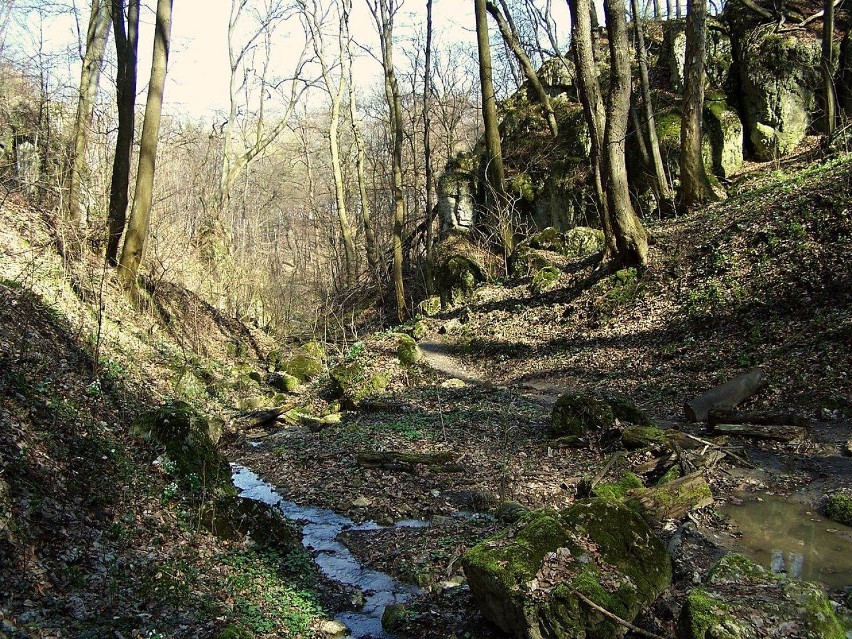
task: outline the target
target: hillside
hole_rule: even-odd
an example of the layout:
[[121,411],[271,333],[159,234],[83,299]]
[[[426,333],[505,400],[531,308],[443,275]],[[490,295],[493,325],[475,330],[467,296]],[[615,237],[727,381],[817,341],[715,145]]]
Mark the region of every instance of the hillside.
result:
[[[251,468],[290,501],[386,526],[351,528],[340,537],[357,560],[424,588],[407,603],[394,627],[416,637],[502,637],[479,615],[461,568],[466,550],[490,535],[510,528],[505,502],[522,509],[569,507],[583,483],[611,459],[614,443],[603,438],[568,443],[548,438],[553,402],[565,390],[619,391],[660,425],[701,438],[711,437],[698,425],[683,424],[682,402],[754,365],[764,368],[769,383],[744,408],[791,412],[810,420],[807,439],[783,443],[733,439],[719,448],[754,462],[750,469],[728,456],[701,470],[716,502],[691,514],[686,528],[663,523],[654,530],[669,542],[680,534],[686,540],[674,556],[674,585],[636,622],[646,630],[671,637],[695,573],[704,579],[721,551],[712,535],[737,531],[721,507],[760,493],[796,494],[814,509],[825,494],[852,490],[852,459],[840,455],[852,433],[852,271],[852,155],[806,155],[769,167],[764,164],[734,178],[729,200],[685,216],[652,221],[653,246],[648,270],[607,273],[590,260],[561,259],[558,278],[548,290],[533,295],[529,278],[486,283],[465,303],[402,327],[360,336],[357,342],[323,345],[323,353],[247,329],[172,282],[150,281],[134,306],[95,261],[68,271],[55,251],[50,221],[20,201],[4,202],[0,227],[0,447],[3,463],[0,479],[0,637],[218,637],[335,636],[328,619],[361,608],[367,592],[327,580],[298,545],[267,548],[242,531],[215,537],[202,524],[206,492],[201,498],[162,462],[163,445],[134,435],[133,421],[152,408],[180,398],[225,430],[219,447],[230,460]],[[627,451],[608,477],[615,483],[658,456],[653,447]],[[288,386],[293,361],[307,353],[321,362],[306,384]],[[426,357],[408,365],[401,330],[416,334]],[[831,597],[841,603],[849,593],[836,586]],[[402,519],[431,523],[393,526]]]

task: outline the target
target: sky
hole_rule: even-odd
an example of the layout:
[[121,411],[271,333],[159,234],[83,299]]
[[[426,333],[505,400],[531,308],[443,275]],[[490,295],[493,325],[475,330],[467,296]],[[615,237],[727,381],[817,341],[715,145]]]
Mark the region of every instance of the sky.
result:
[[[164,109],[168,113],[184,115],[197,119],[211,120],[227,108],[228,69],[227,30],[231,0],[174,0],[172,42]],[[32,16],[22,28],[10,29],[7,43],[31,52],[37,45],[37,33],[45,33],[46,47],[75,51],[79,28],[85,29],[88,18],[88,0],[64,0],[78,5],[81,15],[81,26],[70,13],[44,21],[45,30],[40,30],[38,20]],[[473,4],[472,0],[434,0],[434,23],[435,37],[443,42],[463,42],[475,46]],[[273,54],[273,67],[284,75],[290,70],[301,49],[302,31],[297,19],[285,25],[285,32],[276,43]],[[139,49],[139,88],[143,89],[149,75],[154,21],[154,0],[143,0],[142,20]],[[364,0],[354,0],[351,29],[355,41],[375,55],[378,48],[378,38],[372,18]],[[405,0],[397,18],[396,36],[398,40],[409,37],[418,30],[425,30],[425,0]],[[363,51],[356,63],[356,81],[363,89],[378,81],[380,73],[378,63]],[[79,56],[72,54],[63,60],[57,56],[54,69],[72,87],[79,81]],[[556,0],[553,4],[554,15],[560,25],[567,25],[567,3]],[[396,65],[404,64],[402,53],[399,49],[396,54]],[[286,38],[287,28],[295,37]],[[497,37],[492,32],[492,45]]]

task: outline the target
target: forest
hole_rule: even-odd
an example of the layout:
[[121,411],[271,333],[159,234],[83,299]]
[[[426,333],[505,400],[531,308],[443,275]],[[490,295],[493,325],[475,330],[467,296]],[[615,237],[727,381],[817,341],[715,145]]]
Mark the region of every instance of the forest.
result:
[[845,639],[852,636],[852,16],[842,0],[472,0],[155,0],[0,0],[0,639],[64,637],[250,639],[266,637],[532,639]]

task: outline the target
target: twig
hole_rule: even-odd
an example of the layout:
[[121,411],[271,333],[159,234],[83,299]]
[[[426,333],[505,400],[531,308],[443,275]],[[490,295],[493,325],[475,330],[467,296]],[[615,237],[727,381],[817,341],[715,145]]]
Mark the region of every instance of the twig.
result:
[[744,458],[711,442],[689,434],[687,433],[683,433],[684,436],[700,443],[718,450],[731,457],[747,468],[754,469],[756,466]]
[[577,492],[579,496],[587,496],[591,494],[594,489],[604,478],[612,467],[616,460],[620,459],[624,455],[623,451],[619,451],[611,456],[605,465],[589,482],[581,481],[577,488]]
[[637,634],[652,639],[666,639],[668,638],[649,632],[630,623],[598,605],[578,591],[572,587],[572,593],[589,606],[620,625]]

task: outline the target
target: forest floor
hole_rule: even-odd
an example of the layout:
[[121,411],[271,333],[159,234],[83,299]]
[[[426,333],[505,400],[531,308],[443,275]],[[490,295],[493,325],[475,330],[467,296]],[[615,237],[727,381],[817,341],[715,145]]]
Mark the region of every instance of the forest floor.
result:
[[[288,500],[345,514],[355,521],[374,520],[385,527],[344,533],[343,542],[365,564],[423,588],[408,605],[403,634],[419,637],[500,637],[480,616],[464,581],[459,561],[465,550],[506,525],[493,515],[498,504],[510,499],[527,508],[570,506],[579,483],[604,465],[613,452],[603,444],[569,449],[546,438],[552,404],[565,389],[617,391],[630,397],[662,426],[706,439],[712,435],[683,419],[683,402],[755,365],[764,368],[769,384],[743,408],[790,412],[809,419],[809,436],[786,444],[743,439],[713,440],[757,467],[749,468],[730,455],[704,471],[716,502],[691,514],[675,563],[675,585],[638,623],[647,630],[671,637],[683,594],[742,533],[724,506],[780,494],[806,504],[805,519],[815,519],[824,493],[852,489],[852,459],[840,453],[852,435],[852,155],[824,159],[804,158],[742,176],[728,201],[680,217],[651,222],[652,259],[646,271],[603,272],[587,262],[566,265],[555,287],[533,296],[529,278],[484,284],[465,305],[428,318],[423,360],[407,368],[397,361],[392,330],[366,335],[357,346],[376,368],[392,376],[388,392],[366,399],[337,423],[319,429],[284,423],[259,428],[239,405],[252,394],[279,400],[247,374],[266,372],[265,356],[280,345],[229,320],[187,292],[164,281],[150,285],[143,313],[132,307],[95,263],[70,273],[54,255],[50,224],[24,207],[4,206],[0,235],[0,454],[0,637],[208,637],[233,624],[259,637],[322,636],[322,624],[361,597],[324,579],[303,551],[272,553],[245,539],[220,539],[199,528],[192,508],[157,462],[158,447],[134,437],[129,426],[140,413],[174,396],[188,400],[201,412],[226,423],[223,448],[230,459],[253,469]],[[308,414],[333,412],[336,398],[328,376],[322,375],[284,402]],[[359,453],[375,451],[449,455],[451,463],[372,468],[359,464]],[[610,477],[650,461],[653,450],[627,453]],[[852,531],[824,522],[833,544],[852,548]],[[665,522],[658,531],[667,539],[684,532],[681,522]],[[429,527],[392,527],[393,521],[429,520]],[[353,353],[355,344],[331,353],[332,361]],[[831,586],[834,600],[846,597],[841,586]]]

